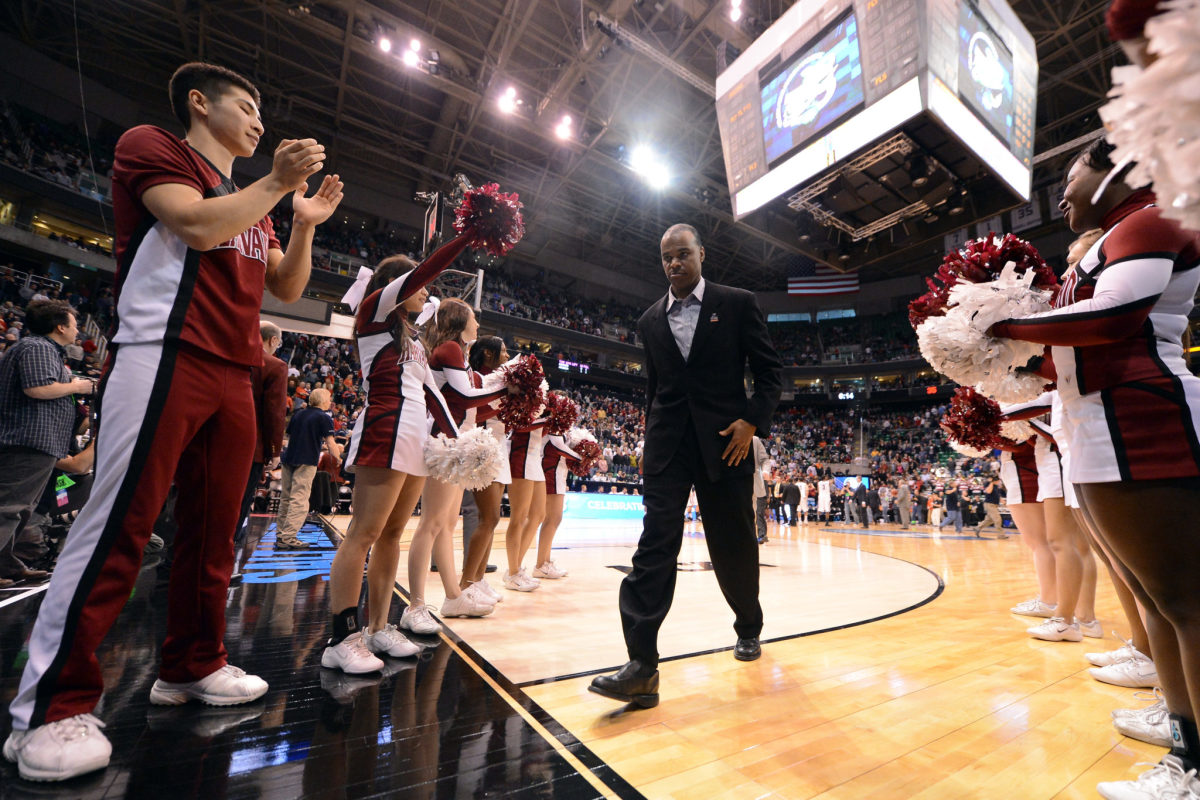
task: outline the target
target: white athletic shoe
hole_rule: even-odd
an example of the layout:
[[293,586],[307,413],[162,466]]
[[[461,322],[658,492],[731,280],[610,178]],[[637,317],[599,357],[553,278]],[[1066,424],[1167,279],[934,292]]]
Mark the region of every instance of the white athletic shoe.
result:
[[[1103,652],[1086,653],[1085,658],[1093,665],[1099,667],[1104,667],[1127,660],[1130,658],[1140,654],[1129,640],[1120,639],[1124,642],[1123,646],[1115,650]],[[1121,637],[1114,633],[1119,639]]]
[[3,746],[3,757],[17,763],[20,776],[29,781],[60,781],[107,767],[112,753],[112,745],[100,730],[105,724],[91,714],[81,714],[23,731],[13,730]]
[[490,601],[484,602],[473,592],[464,591],[456,598],[447,598],[442,605],[440,614],[444,617],[482,617],[492,613],[496,605]]
[[1115,716],[1113,723],[1118,732],[1125,736],[1154,745],[1167,748],[1173,745],[1165,700],[1161,700],[1145,708],[1136,710],[1117,718]]
[[568,572],[560,568],[551,560],[541,565],[536,567],[533,574],[535,578],[556,579],[564,578],[568,576]]
[[1057,641],[1082,642],[1083,636],[1078,623],[1067,624],[1062,617],[1052,617],[1044,623],[1027,629],[1027,633],[1034,638],[1046,641]]
[[462,590],[462,595],[468,596],[475,602],[484,605],[494,607],[497,603],[486,590],[476,583],[470,583],[467,588]]
[[1115,720],[1123,717],[1140,715],[1146,712],[1153,706],[1165,703],[1164,697],[1160,689],[1154,688],[1150,692],[1140,691],[1135,691],[1133,695],[1134,699],[1145,701],[1149,701],[1149,705],[1138,708],[1114,709],[1111,713],[1112,718]]
[[269,688],[267,683],[258,676],[248,674],[240,668],[228,664],[198,681],[173,683],[157,679],[150,690],[150,703],[158,705],[179,705],[194,699],[206,704],[217,706],[235,705],[254,701],[263,696]]
[[1049,618],[1054,616],[1057,606],[1044,603],[1039,597],[1022,602],[1010,609],[1011,613],[1019,615]]
[[1076,618],[1075,621],[1080,627],[1083,636],[1090,638],[1103,639],[1103,633],[1102,626],[1096,618],[1089,622],[1083,622]]
[[369,651],[364,640],[363,633],[359,631],[345,638],[338,645],[326,646],[322,654],[321,666],[330,669],[337,669],[348,674],[356,675],[379,671],[384,667],[384,662]]
[[377,632],[372,632],[368,629],[363,629],[362,636],[367,649],[371,652],[377,654],[385,654],[394,658],[404,658],[418,654],[422,648],[404,637],[394,625],[388,624]]
[[399,627],[421,635],[427,635],[438,634],[441,630],[441,626],[433,617],[427,605],[426,604],[412,605],[405,609],[400,620]]
[[1135,656],[1125,660],[1106,667],[1089,668],[1088,672],[1094,678],[1102,682],[1123,687],[1140,689],[1151,688],[1158,686],[1158,678],[1156,668],[1150,659],[1135,651]]
[[502,595],[485,579],[481,579],[480,581],[474,582],[467,588],[474,590],[481,599],[489,600],[494,603],[501,603],[504,599]]
[[1169,754],[1164,756],[1161,762],[1142,774],[1135,780],[1098,783],[1097,789],[1101,796],[1109,800],[1161,800],[1168,798],[1175,800],[1188,800],[1189,795],[1195,795],[1200,789],[1200,783],[1196,779],[1196,769],[1184,771],[1183,763],[1178,757]]
[[525,574],[524,567],[515,574],[507,573],[503,576],[503,583],[505,588],[516,591],[529,592],[536,590],[540,584],[535,582]]
[[531,576],[528,572],[526,567],[522,566],[519,572],[526,580],[532,582],[535,586],[540,586],[541,582],[540,579]]

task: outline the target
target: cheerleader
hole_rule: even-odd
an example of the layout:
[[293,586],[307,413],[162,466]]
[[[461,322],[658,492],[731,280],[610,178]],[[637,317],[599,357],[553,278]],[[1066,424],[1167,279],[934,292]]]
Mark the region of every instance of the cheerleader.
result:
[[799,497],[798,504],[801,525],[807,525],[808,507],[808,499],[810,488],[809,484],[803,472],[801,472],[798,479],[797,484]]
[[582,460],[579,454],[569,447],[562,436],[553,435],[546,438],[542,463],[546,494],[544,518],[539,531],[537,560],[533,575],[535,579],[560,579],[568,576],[567,571],[558,567],[551,558],[553,538],[563,518],[567,481],[568,464]]
[[1000,475],[1005,488],[1006,502],[1014,523],[1022,539],[1032,552],[1039,592],[1037,597],[1020,603],[1011,609],[1013,614],[1046,618],[1055,616],[1057,608],[1057,589],[1054,553],[1047,540],[1044,510],[1039,495],[1040,490],[1039,451],[1049,450],[1050,446],[1045,438],[1036,434],[1014,447],[1002,449]]
[[[321,665],[354,674],[381,670],[384,664],[374,653],[398,657],[415,655],[420,648],[406,639],[388,619],[399,556],[399,541],[420,497],[426,474],[423,447],[427,434],[427,413],[432,413],[449,431],[454,425],[430,374],[424,349],[406,318],[420,311],[429,295],[425,288],[465,246],[455,239],[418,266],[403,255],[384,259],[373,274],[364,271],[344,300],[356,309],[355,332],[367,401],[354,426],[344,468],[356,474],[352,502],[355,514],[330,568],[329,592],[333,611],[332,636],[322,655]],[[366,629],[360,629],[358,615],[363,569],[370,551],[367,571],[369,620]]]
[[[511,484],[511,472],[508,459],[510,443],[503,423],[494,416],[496,408],[477,409],[477,422],[482,422],[502,446],[501,470],[492,484],[484,489],[472,492],[480,515],[478,524],[465,551],[460,586],[464,590],[473,585],[496,602],[502,602],[502,596],[484,579],[496,528],[500,520],[502,500],[506,485]],[[489,374],[510,359],[503,340],[497,336],[489,336],[476,340],[470,347],[469,366],[476,378]]]
[[832,504],[832,489],[833,481],[827,476],[818,482],[818,489],[817,512],[827,528],[830,523]]
[[1181,343],[1200,278],[1200,236],[1162,217],[1151,191],[1131,188],[1119,175],[1112,179],[1111,146],[1097,139],[1071,165],[1061,206],[1067,223],[1076,233],[1099,226],[1105,233],[1064,280],[1051,311],[994,325],[992,334],[1051,345],[1071,455],[1067,478],[1074,486],[1084,516],[1145,610],[1150,644],[1166,704],[1173,751],[1137,781],[1098,786],[1104,797],[1183,795],[1188,792],[1189,770],[1200,768],[1200,740],[1195,723],[1200,715],[1200,688],[1195,683],[1200,657],[1200,594],[1195,591],[1194,570],[1184,566],[1200,563],[1200,542],[1194,522],[1200,510],[1200,380],[1189,372]]
[[509,490],[510,506],[510,518],[506,536],[506,547],[509,566],[503,578],[504,586],[509,590],[528,592],[536,590],[541,582],[527,574],[522,561],[545,514],[546,494],[544,486],[545,478],[541,464],[545,440],[543,428],[549,419],[543,417],[524,427],[516,430],[511,434],[509,463],[512,482]]
[[[496,602],[479,589],[462,590],[454,567],[453,534],[460,510],[463,492],[462,486],[428,477],[422,495],[422,514],[409,549],[408,570],[410,601],[401,618],[399,627],[417,634],[430,635],[442,630],[423,598],[432,555],[438,566],[446,597],[440,612],[445,617],[481,617],[492,613]],[[445,400],[454,424],[461,430],[475,427],[478,408],[502,397],[506,392],[504,385],[488,391],[477,385],[465,359],[464,346],[476,338],[479,326],[473,311],[467,303],[457,298],[450,298],[439,304],[429,303],[425,309],[433,316],[424,343],[429,353],[429,367],[435,383]],[[444,433],[449,436],[456,432],[435,424],[433,435]]]

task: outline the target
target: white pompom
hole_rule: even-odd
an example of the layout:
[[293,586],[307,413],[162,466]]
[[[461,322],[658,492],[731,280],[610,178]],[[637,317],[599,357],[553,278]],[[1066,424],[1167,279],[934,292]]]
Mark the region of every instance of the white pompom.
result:
[[1026,441],[1033,436],[1035,432],[1032,426],[1027,421],[1021,420],[1002,422],[1000,428],[1001,435],[1010,440],[1019,443]]
[[1125,180],[1134,187],[1152,183],[1164,216],[1176,220],[1187,229],[1200,230],[1200,82],[1196,78],[1200,68],[1200,0],[1174,0],[1160,5],[1164,12],[1150,19],[1145,28],[1149,50],[1157,59],[1144,69],[1132,66],[1114,68],[1110,101],[1098,111],[1108,130],[1107,138],[1116,148],[1112,155],[1114,163],[1138,162]]
[[593,434],[587,430],[579,427],[571,427],[563,437],[569,448],[576,449],[581,442],[586,441],[597,442]]
[[970,458],[985,458],[991,455],[991,451],[984,451],[964,444],[950,437],[947,437],[947,443],[950,448],[961,455]]
[[950,289],[948,301],[949,309],[943,317],[931,317],[919,326],[916,331],[921,354],[934,369],[961,385],[973,387],[982,394],[1001,402],[1024,402],[1035,398],[1043,393],[1046,380],[1034,374],[1016,370],[1043,353],[1041,344],[988,336],[986,332],[993,324],[1010,318],[1021,318],[1050,309],[1050,292],[1032,288],[1033,269],[1017,276],[1014,263],[1009,262],[994,281],[983,283],[959,282]]
[[427,438],[424,447],[425,462],[431,477],[444,482],[457,484],[470,491],[481,490],[490,485],[499,473],[504,457],[500,443],[486,428],[477,427],[462,431],[457,439],[448,438],[443,434]]

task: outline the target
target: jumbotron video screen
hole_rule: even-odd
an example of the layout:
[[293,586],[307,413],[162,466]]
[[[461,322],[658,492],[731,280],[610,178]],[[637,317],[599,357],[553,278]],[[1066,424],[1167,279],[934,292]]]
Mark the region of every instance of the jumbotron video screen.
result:
[[1019,195],[1027,195],[1032,153],[1032,126],[1037,68],[1033,40],[1004,0],[798,0],[716,79],[716,105],[735,217],[741,218],[872,143],[925,111],[935,115]]

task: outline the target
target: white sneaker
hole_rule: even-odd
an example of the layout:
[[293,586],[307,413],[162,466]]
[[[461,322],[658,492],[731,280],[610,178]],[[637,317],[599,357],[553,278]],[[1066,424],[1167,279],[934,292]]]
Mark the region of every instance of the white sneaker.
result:
[[519,571],[519,572],[526,580],[532,582],[535,586],[540,586],[541,580],[530,575],[527,570],[523,565]]
[[1149,701],[1150,705],[1137,708],[1115,709],[1110,713],[1114,720],[1124,717],[1141,715],[1154,705],[1165,704],[1164,696],[1160,689],[1154,688],[1151,692],[1139,691],[1135,691],[1133,695],[1136,700]]
[[495,604],[489,601],[483,601],[473,592],[464,591],[456,598],[447,598],[442,605],[440,613],[444,617],[482,617],[492,613],[495,608]]
[[515,574],[507,573],[503,576],[503,583],[505,588],[516,591],[529,592],[536,590],[540,584],[535,582],[525,574],[524,567]]
[[568,572],[559,568],[552,560],[536,567],[533,574],[535,578],[556,579],[567,578]]
[[105,724],[91,714],[81,714],[24,731],[14,730],[3,745],[3,754],[6,759],[17,762],[20,776],[29,781],[60,781],[107,767],[112,753],[112,745],[100,730]]
[[1115,650],[1103,652],[1086,653],[1085,658],[1093,665],[1099,667],[1104,667],[1127,660],[1139,652],[1129,640],[1123,640],[1118,634],[1113,633],[1124,642],[1123,646]]
[[474,601],[480,604],[494,607],[498,601],[492,598],[491,594],[477,583],[470,583],[467,588],[462,590],[462,594],[469,597]]
[[217,706],[234,705],[251,702],[263,696],[269,688],[267,683],[258,676],[248,674],[240,668],[228,664],[198,681],[174,683],[157,679],[150,690],[150,703],[158,705],[179,705],[194,699],[206,704]]
[[1135,780],[1098,783],[1097,789],[1101,796],[1109,800],[1161,800],[1165,798],[1184,800],[1193,792],[1191,785],[1196,783],[1195,778],[1196,770],[1183,770],[1183,763],[1178,757],[1169,754],[1164,756],[1161,762],[1142,774]]
[[1082,642],[1083,636],[1078,623],[1067,624],[1062,617],[1052,617],[1044,623],[1027,629],[1027,633],[1034,638],[1046,641],[1059,641]]
[[1156,669],[1152,661],[1136,651],[1135,656],[1123,661],[1104,667],[1089,668],[1088,672],[1094,678],[1104,683],[1131,688],[1152,688],[1158,685],[1158,678]]
[[412,605],[405,609],[400,620],[399,627],[421,635],[438,634],[441,630],[441,626],[433,617],[427,605],[426,604]]
[[362,633],[363,642],[369,651],[377,654],[381,653],[396,658],[404,658],[418,654],[422,648],[418,645],[411,642],[402,635],[395,625],[388,624],[378,632],[372,632],[368,629],[364,629]]
[[1011,613],[1019,615],[1047,618],[1053,617],[1057,607],[1056,605],[1051,605],[1044,602],[1039,598],[1035,598],[1022,602],[1010,609]]
[[1075,622],[1079,625],[1083,636],[1090,638],[1103,639],[1103,634],[1102,626],[1097,619],[1094,619],[1090,622],[1083,622],[1075,618]]
[[359,631],[347,637],[336,645],[326,646],[322,654],[321,666],[330,669],[337,669],[349,674],[363,674],[381,670],[385,663],[369,651],[364,641],[363,633]]
[[1122,735],[1151,744],[1167,748],[1172,747],[1172,739],[1165,700],[1161,700],[1149,706],[1114,719],[1114,726]]
[[503,602],[504,598],[485,578],[480,580],[469,585],[468,590],[474,590],[480,599],[489,600],[494,603],[498,603]]

